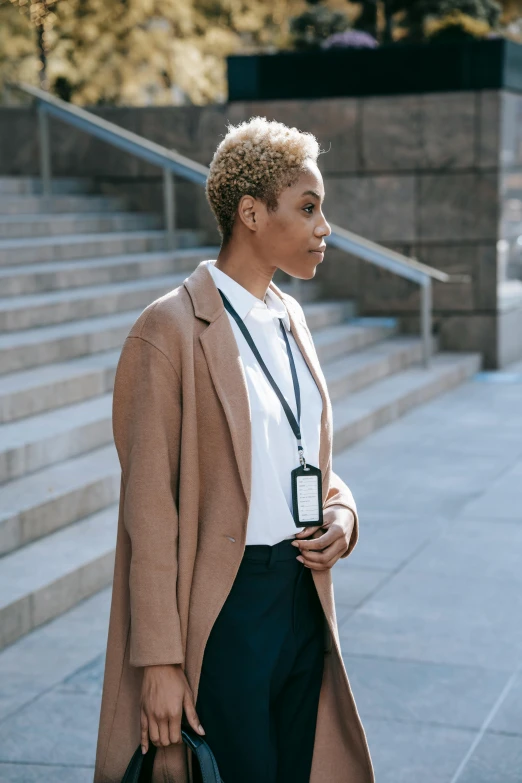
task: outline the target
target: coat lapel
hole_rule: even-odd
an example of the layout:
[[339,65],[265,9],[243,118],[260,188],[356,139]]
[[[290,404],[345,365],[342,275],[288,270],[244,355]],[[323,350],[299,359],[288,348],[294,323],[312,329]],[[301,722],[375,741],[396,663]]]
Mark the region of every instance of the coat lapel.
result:
[[[249,508],[251,492],[251,450],[252,452],[250,410],[247,383],[234,333],[220,295],[205,262],[201,262],[190,276],[183,282],[192,299],[195,316],[209,323],[199,337],[213,383],[224,410],[228,424],[239,473],[246,499]],[[301,315],[294,307],[291,299],[272,281],[269,288],[282,299],[288,309],[291,331],[317,385],[323,401],[319,458],[319,465],[324,479],[330,447],[329,407],[330,403],[324,377]],[[323,503],[327,489],[323,482]]]

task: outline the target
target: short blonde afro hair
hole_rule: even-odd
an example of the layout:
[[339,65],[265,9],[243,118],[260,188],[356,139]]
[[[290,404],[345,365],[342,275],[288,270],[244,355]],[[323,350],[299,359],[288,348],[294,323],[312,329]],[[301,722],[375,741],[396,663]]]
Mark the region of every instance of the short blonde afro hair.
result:
[[278,197],[284,188],[297,181],[305,162],[309,160],[316,162],[321,151],[314,135],[276,121],[268,121],[265,117],[256,116],[235,126],[228,124],[226,135],[217,147],[210,166],[210,171],[206,184],[206,195],[217,222],[224,244],[230,239],[240,199],[244,195],[250,195],[263,201],[269,210],[277,210]]

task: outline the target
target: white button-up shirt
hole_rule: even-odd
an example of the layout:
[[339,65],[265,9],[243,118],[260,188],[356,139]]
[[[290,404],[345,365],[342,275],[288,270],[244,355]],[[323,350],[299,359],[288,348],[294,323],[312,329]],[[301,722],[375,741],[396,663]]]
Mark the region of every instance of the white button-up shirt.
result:
[[[232,315],[226,310],[238,345],[247,383],[250,407],[252,434],[252,466],[251,499],[247,524],[246,545],[257,544],[273,545],[304,529],[295,525],[292,512],[291,471],[300,465],[296,438],[279,399]],[[265,301],[259,299],[221,270],[215,267],[215,261],[209,259],[206,263],[216,285],[225,295],[244,322],[260,354],[297,420],[297,408],[289,358],[278,318],[283,319],[293,356],[300,387],[301,407],[301,439],[307,463],[318,467],[322,399],[319,390],[290,330],[290,320],[284,303],[268,288]]]

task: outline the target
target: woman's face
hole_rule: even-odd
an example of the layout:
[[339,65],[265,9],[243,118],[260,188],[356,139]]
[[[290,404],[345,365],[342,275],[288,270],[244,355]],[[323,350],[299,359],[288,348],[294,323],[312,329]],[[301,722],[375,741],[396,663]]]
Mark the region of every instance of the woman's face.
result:
[[316,164],[310,161],[296,183],[285,188],[278,198],[278,208],[274,212],[263,209],[257,211],[256,220],[258,227],[256,234],[257,249],[270,268],[278,268],[292,276],[302,279],[309,279],[314,276],[316,267],[323,259],[325,247],[325,237],[332,233],[322,211],[322,203],[324,199],[324,188],[322,176]]

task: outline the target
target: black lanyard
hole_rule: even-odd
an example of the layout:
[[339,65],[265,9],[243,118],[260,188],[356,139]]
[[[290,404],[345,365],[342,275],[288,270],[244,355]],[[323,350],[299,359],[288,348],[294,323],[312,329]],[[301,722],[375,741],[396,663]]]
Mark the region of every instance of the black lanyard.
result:
[[281,328],[285,340],[290,362],[293,383],[297,406],[298,419],[296,419],[285,398],[263,360],[245,324],[224,293],[218,288],[225,307],[235,320],[252,350],[272,387],[279,398],[291,427],[298,442],[299,459],[302,466],[306,468],[306,461],[304,455],[304,450],[301,441],[300,418],[301,413],[300,392],[300,388],[292,352],[290,346],[283,320],[279,318]]

